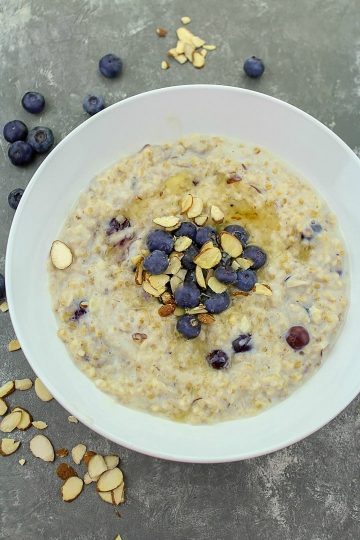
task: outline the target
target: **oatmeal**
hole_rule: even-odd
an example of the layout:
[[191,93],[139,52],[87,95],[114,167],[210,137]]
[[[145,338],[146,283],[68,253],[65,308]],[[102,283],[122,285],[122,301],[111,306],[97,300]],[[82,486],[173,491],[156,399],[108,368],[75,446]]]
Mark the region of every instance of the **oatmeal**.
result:
[[49,262],[49,276],[53,307],[59,319],[59,334],[77,364],[100,389],[113,395],[123,404],[184,422],[207,423],[256,414],[290,394],[323,362],[340,329],[347,305],[347,275],[344,248],[335,217],[318,194],[283,163],[264,149],[220,138],[193,135],[171,144],[145,147],[96,178],[82,195],[67,220],[52,251],[56,250],[56,267]]

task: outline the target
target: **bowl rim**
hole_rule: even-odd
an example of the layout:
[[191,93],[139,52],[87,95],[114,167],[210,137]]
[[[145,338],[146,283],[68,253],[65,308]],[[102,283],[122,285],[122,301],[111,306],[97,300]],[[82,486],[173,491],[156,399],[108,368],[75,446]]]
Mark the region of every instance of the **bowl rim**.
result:
[[[351,395],[347,394],[342,403],[335,412],[318,424],[280,442],[269,444],[260,450],[241,454],[237,453],[219,457],[201,459],[197,457],[170,454],[166,452],[146,450],[138,444],[130,442],[103,429],[96,421],[90,422],[88,417],[84,414],[73,410],[51,382],[38,367],[34,368],[30,346],[26,340],[22,340],[21,324],[15,312],[15,293],[13,289],[11,279],[6,279],[7,285],[7,299],[9,307],[9,312],[15,333],[22,345],[22,349],[27,361],[36,374],[43,382],[61,406],[89,428],[106,438],[129,449],[154,457],[177,462],[200,463],[227,463],[266,455],[289,446],[309,436],[327,424],[343,411],[360,392],[360,385]],[[293,105],[275,97],[256,91],[227,85],[207,84],[189,84],[172,86],[146,91],[126,98],[111,105],[95,115],[87,119],[76,127],[61,140],[35,171],[26,188],[13,220],[8,238],[5,262],[5,279],[14,272],[14,241],[21,218],[22,210],[38,178],[41,174],[46,162],[58,152],[75,136],[100,117],[111,114],[114,109],[125,106],[130,102],[142,99],[152,95],[187,90],[198,90],[213,89],[219,91],[234,91],[244,95],[256,95],[266,101],[276,103],[301,115],[324,132],[346,151],[350,159],[355,160],[360,167],[360,160],[350,147],[336,134],[321,122],[308,113]]]

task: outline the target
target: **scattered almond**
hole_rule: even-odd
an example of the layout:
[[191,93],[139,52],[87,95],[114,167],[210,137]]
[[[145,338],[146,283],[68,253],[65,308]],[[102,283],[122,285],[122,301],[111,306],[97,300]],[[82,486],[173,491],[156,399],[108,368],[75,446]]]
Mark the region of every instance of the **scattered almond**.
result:
[[63,241],[55,240],[52,245],[50,252],[50,256],[53,266],[59,270],[63,270],[67,268],[72,264],[73,260],[73,255],[71,250]]
[[68,422],[71,423],[78,423],[78,419],[75,417],[71,415],[69,416],[68,417]]
[[181,267],[181,261],[180,257],[176,254],[171,254],[169,257],[169,263],[168,267],[165,272],[167,274],[177,274]]
[[214,276],[213,276],[209,278],[208,282],[208,286],[216,293],[222,293],[226,291],[227,289],[227,285],[223,283],[222,283]]
[[196,49],[197,48],[203,47],[203,46],[205,43],[205,41],[201,38],[197,36],[193,36],[193,37],[192,41]]
[[215,322],[215,318],[212,314],[206,313],[202,313],[198,315],[198,319],[201,323],[206,324],[212,324]]
[[181,27],[176,30],[176,31],[178,39],[183,42],[188,44],[193,45],[193,40],[194,36],[188,29]]
[[175,275],[171,277],[170,282],[170,286],[173,293],[174,294],[179,285],[183,284],[181,278],[177,275]]
[[175,56],[175,59],[178,63],[183,64],[187,62],[187,59],[185,55],[184,54],[180,54],[180,55]]
[[206,242],[205,242],[201,248],[200,252],[203,252],[211,248],[215,247],[212,241],[210,240]]
[[76,476],[72,476],[66,480],[64,484],[61,489],[61,493],[62,495],[63,501],[67,502],[71,502],[77,498],[81,493],[83,489],[83,484],[84,484],[82,479]]
[[185,25],[190,23],[191,22],[191,18],[187,16],[183,16],[185,17],[181,17],[181,20],[182,24],[186,24]]
[[196,266],[195,273],[196,280],[199,286],[203,288],[206,288],[206,284],[204,276],[203,271],[200,266]]
[[270,286],[265,284],[259,283],[255,283],[255,285],[253,291],[256,294],[267,296],[271,296],[272,294],[272,292]]
[[118,456],[114,455],[107,455],[109,456],[104,456],[104,459],[108,469],[109,470],[113,469],[118,466],[120,460]]
[[47,428],[48,426],[45,422],[41,421],[33,421],[32,424],[36,429],[42,430]]
[[171,228],[180,225],[180,220],[178,217],[174,216],[165,216],[153,219],[153,222],[158,225],[165,228]]
[[107,492],[98,492],[98,494],[102,500],[110,504],[116,505],[116,506],[124,502],[124,483],[121,483],[118,487],[111,491]]
[[159,293],[162,294],[165,292],[165,286],[170,280],[170,279],[169,275],[165,274],[160,274],[158,275],[150,275],[149,278],[149,282],[152,287],[158,291],[162,291]]
[[176,54],[179,55],[183,54],[185,50],[185,43],[181,41],[178,41],[175,50]]
[[86,466],[88,466],[89,463],[92,457],[93,457],[97,454],[95,452],[87,450],[83,458],[83,461]]
[[4,432],[5,433],[9,433],[13,431],[21,421],[21,417],[22,413],[19,411],[12,411],[12,412],[6,415],[2,420],[0,424],[0,431]]
[[86,472],[84,476],[84,484],[87,485],[93,482],[94,481],[90,476],[88,472]]
[[195,47],[193,45],[186,43],[185,42],[184,48],[184,52],[185,56],[189,62],[193,63],[193,56],[195,51]]
[[22,457],[19,461],[19,463],[22,467],[26,462],[27,461],[23,458]]
[[0,399],[0,416],[4,416],[8,409],[8,407],[5,401],[1,398]]
[[162,305],[159,309],[158,312],[161,317],[165,317],[169,316],[175,312],[176,306],[175,304],[164,304],[166,305]]
[[166,291],[161,297],[163,304],[172,304],[174,303],[174,299],[172,295],[168,292]]
[[220,233],[220,238],[222,249],[232,257],[236,258],[240,256],[243,250],[241,242],[233,235],[225,230]]
[[202,212],[203,208],[203,202],[201,198],[197,197],[193,197],[192,205],[191,206],[187,214],[190,219],[193,218],[200,216]]
[[76,472],[72,467],[65,463],[61,463],[57,468],[56,472],[58,477],[62,479],[62,480],[66,480],[69,478],[73,477],[77,477],[77,473]]
[[75,446],[71,451],[72,458],[75,464],[80,464],[80,463],[84,456],[86,452],[86,446],[83,444],[79,444]]
[[199,54],[200,54],[205,58],[208,52],[206,49],[203,48],[199,50]]
[[32,380],[30,379],[21,379],[19,380],[15,380],[15,389],[17,390],[24,391],[30,389],[33,385]]
[[17,407],[12,410],[15,412],[20,412],[21,414],[20,420],[16,427],[21,430],[27,430],[32,424],[32,418],[29,412],[25,409],[18,407]]
[[0,398],[2,398],[6,397],[12,393],[15,389],[15,385],[14,381],[9,381],[0,387]]
[[54,461],[55,457],[54,450],[52,445],[49,439],[43,435],[37,435],[31,439],[30,444],[30,450],[34,456],[39,458],[46,462],[50,462]]
[[136,284],[141,285],[143,282],[144,276],[144,272],[143,265],[144,257],[141,257],[141,258],[136,267],[135,274],[135,280]]
[[199,226],[203,226],[207,221],[208,220],[208,216],[206,215],[201,215],[194,218],[195,223]]
[[3,313],[7,312],[9,308],[8,309],[8,305],[6,301],[5,301],[0,304],[0,311]]
[[195,264],[199,266],[204,269],[209,269],[214,267],[220,262],[221,258],[221,250],[215,247],[211,247],[211,248],[199,253],[194,259]]
[[68,449],[64,448],[60,448],[55,451],[56,458],[57,457],[63,458],[68,456],[69,454],[69,453]]
[[218,206],[212,205],[210,209],[210,215],[214,222],[219,224],[223,222],[224,218],[224,214]]
[[99,497],[105,502],[110,503],[108,504],[113,504],[112,492],[110,491],[108,492],[98,492]]
[[237,260],[236,261],[239,266],[239,268],[246,270],[250,268],[252,266],[253,262],[253,261],[250,260],[245,258],[239,257],[235,259]]
[[193,57],[193,62],[192,62],[194,67],[200,69],[204,67],[205,63],[205,56],[198,52],[194,52]]
[[21,346],[18,340],[16,339],[12,340],[11,340],[8,345],[8,350],[9,352],[13,352],[21,349]]
[[158,290],[153,287],[152,286],[148,281],[144,281],[142,285],[144,290],[149,294],[155,297],[159,297],[165,291],[165,287],[161,288],[163,289],[158,289]]
[[186,194],[182,200],[181,205],[181,214],[187,213],[190,208],[191,208],[193,201],[193,196],[190,194]]
[[206,49],[208,51],[212,51],[216,49],[216,46],[215,45],[205,44],[204,43],[203,48]]
[[5,439],[0,439],[0,455],[5,457],[10,455],[14,453],[19,447],[21,443],[20,441],[16,441],[10,438],[3,438]]
[[176,239],[174,246],[175,251],[180,252],[184,252],[192,243],[192,239],[186,236],[181,236]]
[[45,402],[49,401],[53,399],[53,397],[39,378],[36,378],[35,381],[34,386],[36,395],[43,401]]
[[164,60],[161,63],[161,68],[164,70],[166,70],[170,68],[170,66],[168,62]]
[[185,309],[186,314],[193,315],[202,314],[207,313],[207,310],[204,305],[200,304],[199,305],[199,306],[193,308],[189,308]]
[[97,491],[101,492],[105,492],[113,490],[123,483],[123,473],[119,468],[115,467],[114,469],[108,470],[102,474],[97,482]]
[[106,463],[104,459],[101,455],[95,454],[89,461],[88,466],[88,470],[89,474],[92,479],[98,477],[107,471],[107,467]]
[[167,36],[168,31],[164,28],[162,27],[158,27],[156,30],[156,34],[160,37],[162,38]]

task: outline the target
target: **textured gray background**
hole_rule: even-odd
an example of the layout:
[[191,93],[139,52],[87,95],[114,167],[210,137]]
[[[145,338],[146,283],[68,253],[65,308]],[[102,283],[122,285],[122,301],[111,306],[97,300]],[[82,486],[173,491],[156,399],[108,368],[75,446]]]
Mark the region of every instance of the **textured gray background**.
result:
[[[0,124],[14,118],[21,118],[30,125],[50,125],[58,141],[86,118],[81,105],[83,96],[90,91],[102,93],[109,104],[145,90],[182,83],[219,83],[256,89],[290,102],[315,116],[338,134],[360,155],[360,0],[227,0],[169,1],[107,0],[0,0]],[[116,446],[81,425],[68,424],[66,412],[54,401],[44,405],[29,391],[9,397],[9,402],[28,407],[35,417],[49,422],[48,434],[56,447],[70,447],[80,442],[99,452],[120,453],[127,482],[127,504],[120,508],[121,517],[108,505],[101,502],[91,486],[72,504],[63,504],[58,495],[60,480],[56,477],[54,464],[45,464],[30,456],[28,449],[29,432],[22,434],[23,448],[12,457],[0,460],[0,539],[112,539],[120,532],[124,540],[227,540],[284,539],[299,540],[356,539],[360,538],[359,445],[358,433],[360,399],[356,400],[336,419],[317,433],[290,448],[258,459],[225,465],[195,465],[171,463],[146,457]],[[217,52],[209,54],[204,71],[177,65],[164,73],[159,66],[167,48],[174,43],[173,33],[183,15],[191,15],[193,31],[219,46]],[[0,186],[0,272],[4,267],[5,249],[13,212],[7,205],[7,194],[13,188],[26,186],[38,163],[23,170],[14,167],[6,160],[7,144],[1,139]],[[14,335],[8,314],[0,314],[0,381],[33,375],[21,351],[8,354],[7,343]],[[118,53],[126,61],[123,78],[113,81],[106,80],[97,73],[97,60],[108,51]],[[37,88],[46,96],[47,106],[40,118],[21,110],[20,101],[23,92]],[[252,54],[261,56],[267,65],[264,77],[259,82],[246,79],[242,72],[243,59]],[[173,31],[166,40],[158,39],[153,32],[159,24]],[[17,460],[23,456],[29,461],[21,468]]]

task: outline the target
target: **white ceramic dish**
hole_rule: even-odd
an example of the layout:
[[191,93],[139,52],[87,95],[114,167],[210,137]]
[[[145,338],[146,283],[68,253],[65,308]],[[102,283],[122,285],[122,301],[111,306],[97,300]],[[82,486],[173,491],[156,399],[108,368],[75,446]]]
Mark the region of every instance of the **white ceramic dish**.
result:
[[[35,371],[60,403],[89,427],[106,437],[125,446],[147,454],[173,460],[195,462],[227,462],[261,455],[286,446],[307,436],[328,422],[350,403],[360,390],[360,372],[357,359],[360,348],[360,279],[360,244],[358,238],[360,227],[360,162],[353,152],[335,135],[318,121],[290,105],[265,95],[231,87],[197,85],[161,89],[136,96],[114,105],[79,126],[56,147],[34,175],[16,212],[9,239],[6,262],[7,293],[13,325],[25,355]],[[349,253],[351,278],[350,305],[345,326],[333,350],[320,370],[305,384],[287,399],[257,416],[213,425],[194,426],[173,422],[122,406],[100,391],[73,363],[60,339],[56,337],[57,323],[51,308],[47,282],[46,263],[50,247],[72,206],[93,177],[127,154],[134,153],[147,143],[155,144],[177,138],[191,132],[224,135],[267,147],[313,183],[337,214]]]

